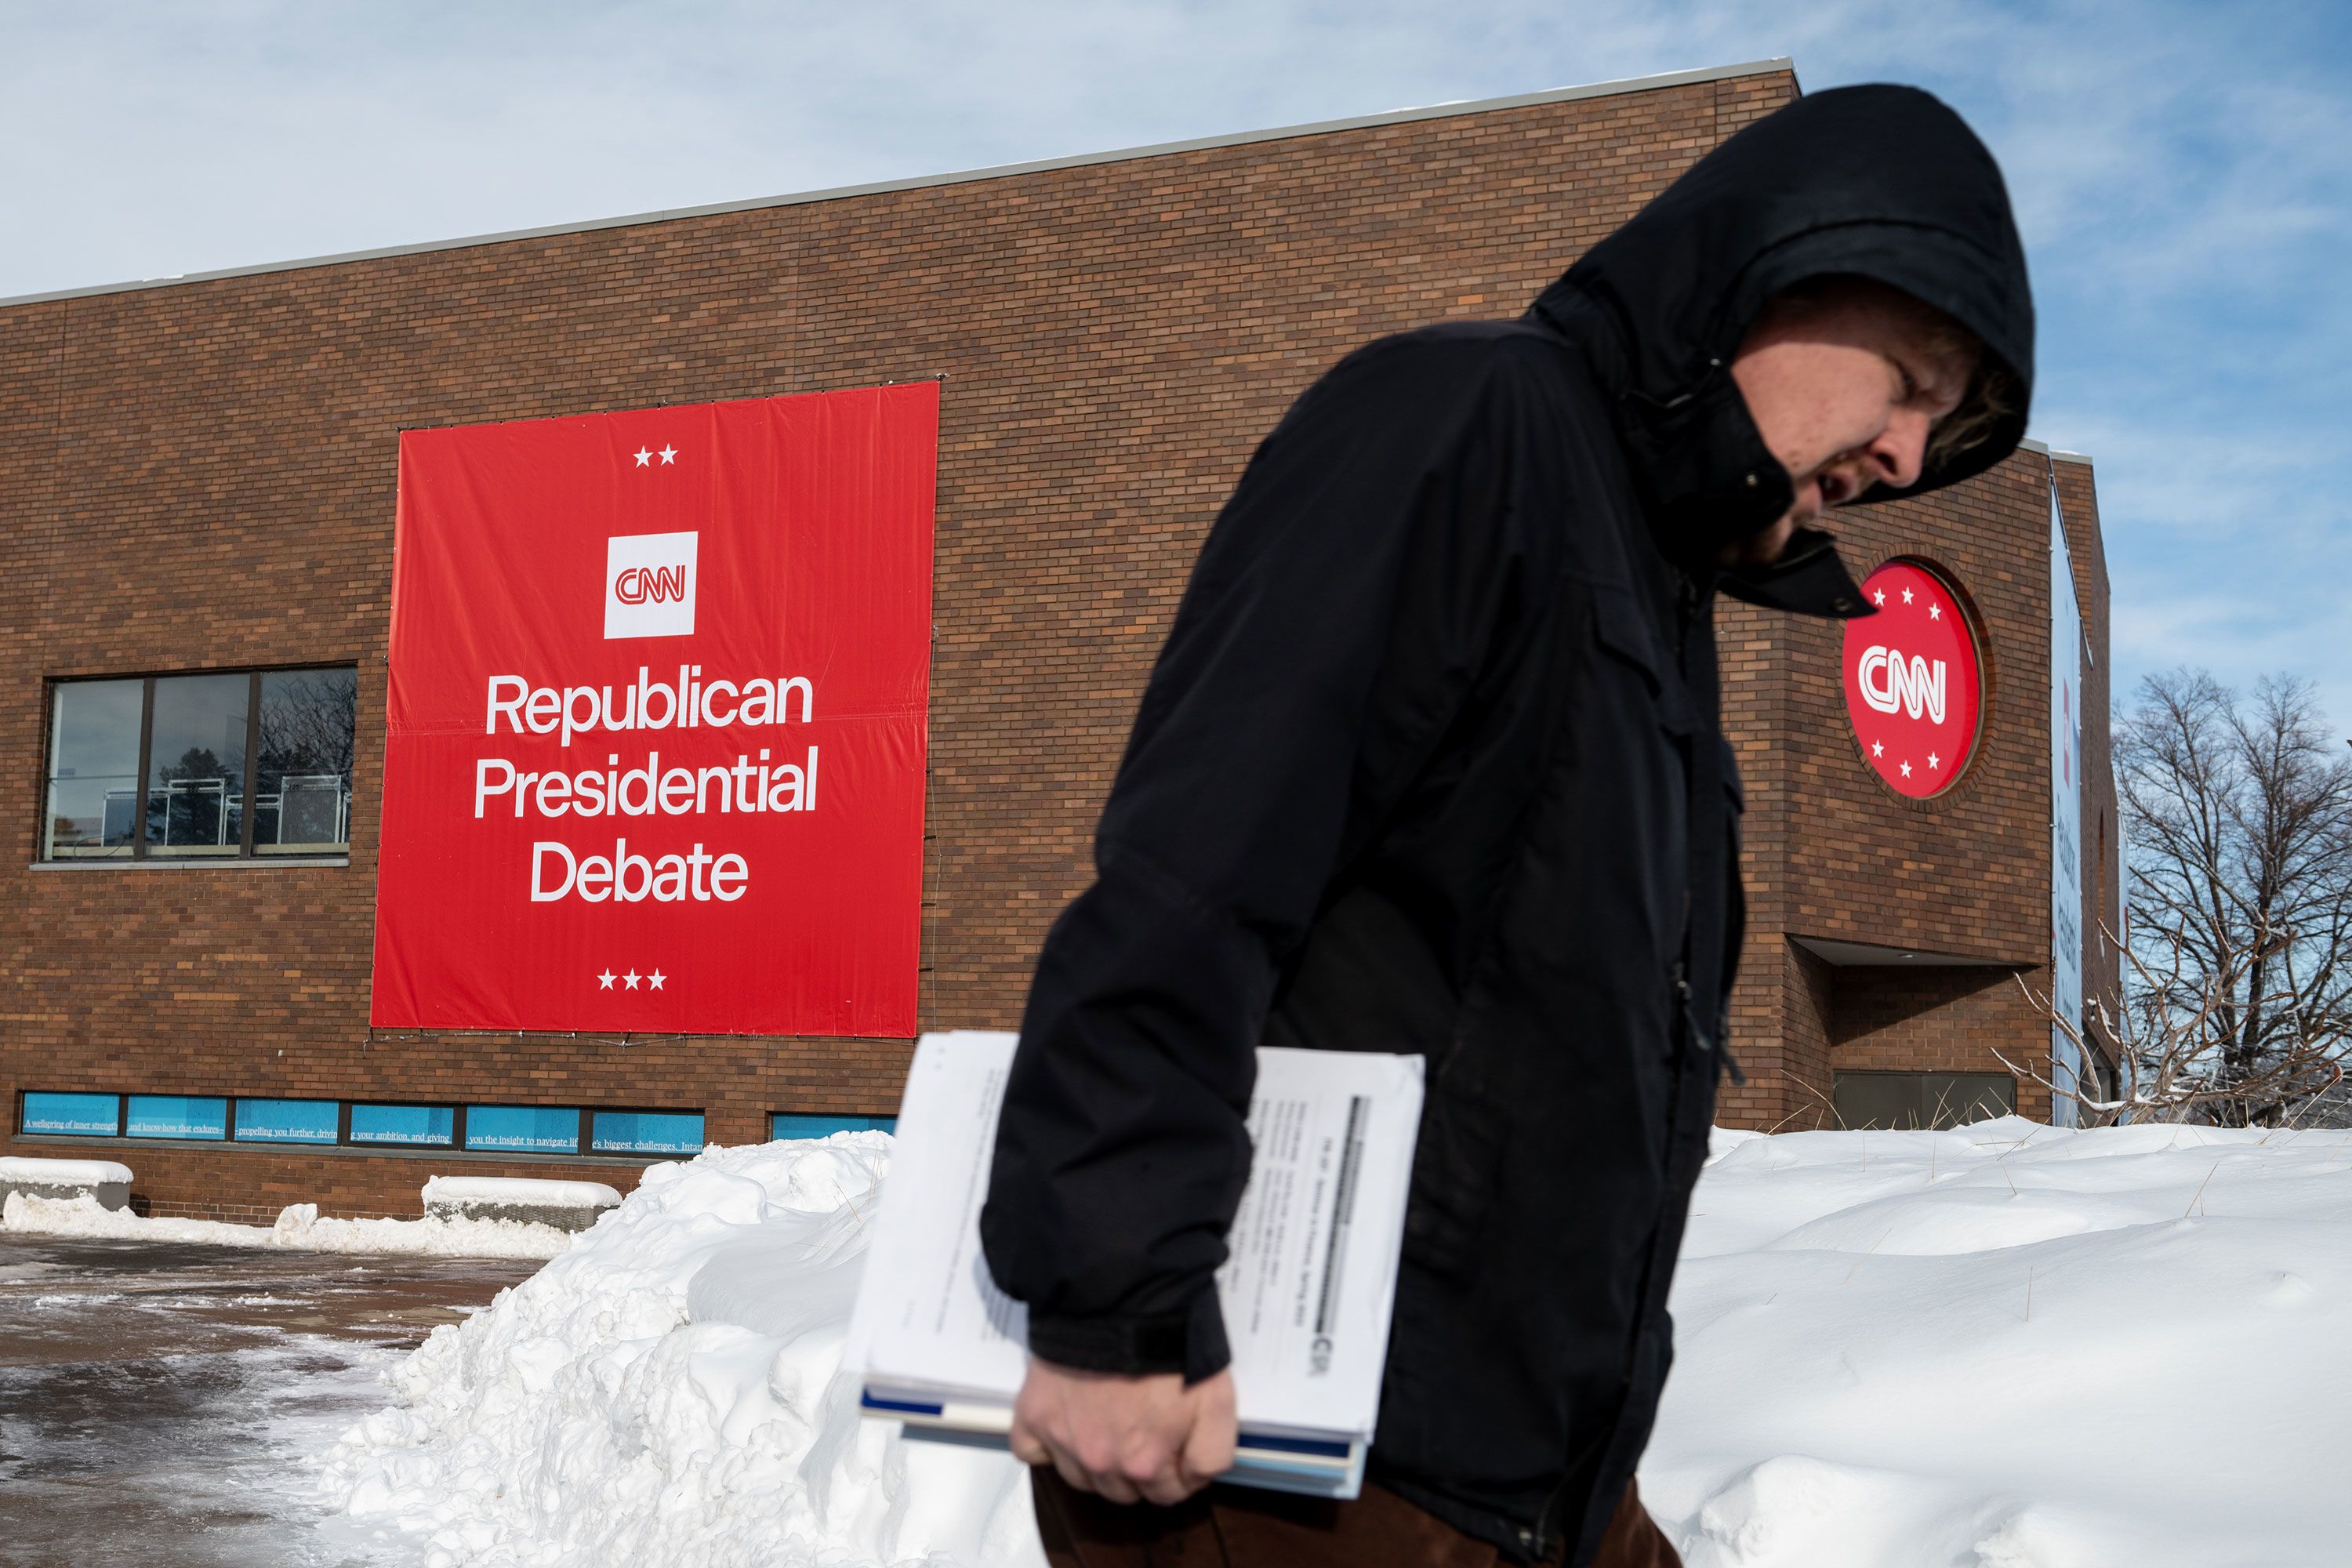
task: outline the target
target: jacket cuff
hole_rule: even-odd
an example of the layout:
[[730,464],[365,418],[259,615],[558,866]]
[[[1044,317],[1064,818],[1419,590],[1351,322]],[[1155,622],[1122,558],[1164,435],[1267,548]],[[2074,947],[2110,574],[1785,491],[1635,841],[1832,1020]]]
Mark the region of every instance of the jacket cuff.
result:
[[1181,1373],[1187,1384],[1197,1383],[1223,1370],[1231,1360],[1216,1292],[1211,1288],[1201,1290],[1185,1310],[1171,1314],[1049,1317],[1032,1311],[1028,1324],[1028,1349],[1042,1360],[1075,1369],[1125,1375]]

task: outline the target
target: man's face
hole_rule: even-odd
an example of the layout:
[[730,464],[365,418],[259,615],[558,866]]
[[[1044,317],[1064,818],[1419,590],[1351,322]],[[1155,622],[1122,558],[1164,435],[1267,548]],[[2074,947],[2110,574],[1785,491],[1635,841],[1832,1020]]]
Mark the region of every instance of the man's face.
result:
[[1774,524],[1719,552],[1718,564],[1766,565],[1778,559],[1796,527],[1811,522],[1824,509],[1856,500],[1875,486],[1901,489],[1918,479],[1931,428],[1962,402],[1977,363],[1975,351],[1956,345],[1956,335],[1938,313],[1895,289],[1853,279],[1797,302],[1769,301],[1748,331],[1733,361],[1732,373],[1759,433],[1794,480],[1794,505]]

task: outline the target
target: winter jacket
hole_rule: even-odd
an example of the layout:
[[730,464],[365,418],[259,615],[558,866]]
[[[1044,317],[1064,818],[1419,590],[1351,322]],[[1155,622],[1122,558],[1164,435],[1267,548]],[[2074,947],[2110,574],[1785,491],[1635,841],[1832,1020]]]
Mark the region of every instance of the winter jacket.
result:
[[[1714,593],[1820,616],[1864,612],[1825,534],[1802,530],[1779,568],[1720,582],[1705,563],[1790,509],[1793,480],[1765,448],[1727,369],[1747,326],[1770,295],[1820,274],[1864,274],[1956,317],[2030,388],[2032,321],[2021,252],[1996,164],[1958,118],[1926,93],[1875,86],[1811,95],[1735,135],[1578,263],[1519,321],[1436,325],[1351,353],[1305,394],[1257,450],[1200,554],[1098,826],[1096,881],[1055,922],[1041,952],[1003,1106],[982,1236],[995,1279],[1029,1307],[1033,1352],[1078,1368],[1210,1375],[1228,1360],[1213,1279],[1251,1162],[1244,1123],[1258,1044],[1423,1054],[1428,1077],[1373,1462],[1380,1481],[1516,1558],[1587,1560],[1644,1446],[1672,1352],[1666,1294],[1711,1121],[1740,929],[1738,773],[1718,727]],[[2005,457],[2023,432],[2023,403],[1980,445],[1924,476],[1915,491],[1951,483]]]

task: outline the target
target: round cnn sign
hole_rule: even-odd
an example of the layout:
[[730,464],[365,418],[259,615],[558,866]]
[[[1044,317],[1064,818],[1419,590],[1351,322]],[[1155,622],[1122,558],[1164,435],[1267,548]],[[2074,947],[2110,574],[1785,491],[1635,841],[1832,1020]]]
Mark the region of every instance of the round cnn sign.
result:
[[1864,759],[1889,786],[1906,796],[1923,798],[1939,794],[1959,777],[1978,742],[1981,710],[1980,667],[1974,634],[1952,588],[1932,570],[1916,562],[1898,560],[1885,564],[1866,580],[1862,591],[1878,613],[1845,623],[1843,683],[1848,712]]

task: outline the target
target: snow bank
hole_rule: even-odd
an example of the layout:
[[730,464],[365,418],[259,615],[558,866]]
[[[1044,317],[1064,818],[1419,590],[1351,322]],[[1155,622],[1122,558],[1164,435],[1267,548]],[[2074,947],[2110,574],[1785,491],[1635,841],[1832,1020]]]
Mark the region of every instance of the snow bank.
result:
[[[1947,1133],[1717,1134],[1674,1297],[1680,1352],[1641,1479],[1646,1499],[1693,1568],[2272,1568],[2351,1561],[2337,1499],[2352,1445],[2352,1135],[2156,1127],[2075,1132],[2008,1120]],[[1004,1456],[914,1443],[856,1416],[852,1386],[835,1374],[889,1139],[867,1133],[709,1152],[690,1163],[654,1167],[624,1206],[485,1313],[436,1332],[393,1377],[401,1403],[348,1436],[329,1464],[345,1507],[427,1534],[433,1563],[675,1565],[1038,1562],[1024,1479]]]
[[520,1258],[551,1258],[572,1243],[570,1234],[546,1226],[478,1219],[320,1218],[315,1205],[289,1205],[269,1227],[182,1218],[143,1218],[125,1209],[108,1210],[89,1195],[64,1201],[19,1193],[10,1193],[0,1205],[0,1230],[64,1236],[341,1253],[376,1253]]
[[135,1178],[129,1167],[110,1161],[0,1156],[0,1182],[15,1182],[31,1185],[56,1186],[95,1186],[104,1184],[128,1184]]
[[608,1207],[619,1205],[621,1194],[612,1186],[599,1183],[568,1180],[432,1175],[421,1189],[424,1201],[429,1205],[438,1202],[457,1204],[510,1204],[551,1207]]
[[421,1194],[427,1219],[509,1221],[575,1232],[588,1229],[621,1202],[619,1192],[606,1184],[584,1181],[435,1175],[427,1180]]
[[2349,1560],[2339,1494],[2352,1458],[2352,1133],[2242,1131],[2164,1126],[2070,1132],[2011,1118],[1947,1133],[1811,1133],[1719,1139],[1701,1184],[1675,1293],[1678,1355],[1641,1479],[1644,1498],[1694,1568],[2179,1568],[2335,1563]]
[[464,1323],[440,1328],[391,1378],[400,1403],[353,1430],[327,1462],[333,1495],[348,1510],[425,1534],[432,1564],[629,1563],[632,1568],[720,1568],[732,1564],[895,1563],[939,1556],[961,1563],[1039,1563],[1024,1473],[1005,1455],[900,1439],[893,1426],[859,1418],[854,1381],[836,1374],[890,1138],[867,1132],[709,1152],[690,1163],[651,1166],[628,1199],[541,1271]]

